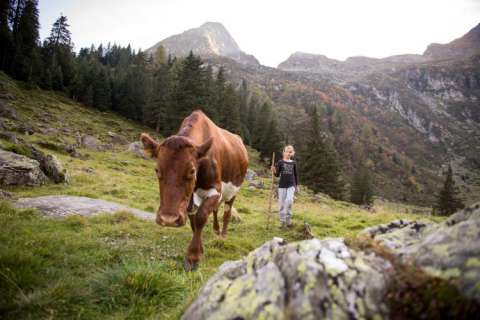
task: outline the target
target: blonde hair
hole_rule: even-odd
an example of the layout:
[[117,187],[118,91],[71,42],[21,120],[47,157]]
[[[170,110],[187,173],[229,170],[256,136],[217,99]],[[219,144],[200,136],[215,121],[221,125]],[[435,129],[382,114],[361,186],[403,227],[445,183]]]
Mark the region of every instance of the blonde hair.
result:
[[292,148],[292,149],[295,153],[295,150],[293,146],[294,145],[287,145],[283,148],[283,152],[285,152],[287,148]]

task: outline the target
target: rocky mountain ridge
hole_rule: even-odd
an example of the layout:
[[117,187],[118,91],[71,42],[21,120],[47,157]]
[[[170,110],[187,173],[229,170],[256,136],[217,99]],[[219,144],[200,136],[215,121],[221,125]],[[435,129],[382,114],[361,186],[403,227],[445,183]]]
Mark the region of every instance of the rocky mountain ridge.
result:
[[337,81],[342,82],[356,80],[371,73],[382,72],[395,72],[400,68],[408,65],[426,63],[439,60],[460,59],[466,59],[480,52],[480,23],[463,36],[446,44],[441,44],[433,43],[428,46],[423,55],[411,54],[396,55],[383,58],[373,58],[362,56],[350,57],[343,61],[329,58],[324,55],[308,53],[298,52],[293,53],[288,59],[278,65],[279,69],[287,71],[317,73],[327,75]]
[[195,54],[199,55],[204,58],[209,57],[222,56],[230,58],[240,63],[245,64],[259,65],[258,61],[254,56],[244,53],[240,48],[234,39],[223,25],[217,22],[207,22],[197,28],[190,29],[180,34],[171,36],[159,42],[150,48],[146,50],[146,53],[153,53],[158,47],[162,46],[166,49],[167,53],[176,56],[187,56],[191,51]]

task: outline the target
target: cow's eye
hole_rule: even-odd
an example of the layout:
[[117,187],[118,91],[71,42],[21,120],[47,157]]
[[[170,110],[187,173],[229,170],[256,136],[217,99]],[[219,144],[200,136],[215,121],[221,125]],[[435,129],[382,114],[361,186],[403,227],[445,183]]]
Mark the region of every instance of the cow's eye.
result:
[[195,178],[196,171],[193,167],[191,170],[190,169],[186,176],[187,179],[190,180]]

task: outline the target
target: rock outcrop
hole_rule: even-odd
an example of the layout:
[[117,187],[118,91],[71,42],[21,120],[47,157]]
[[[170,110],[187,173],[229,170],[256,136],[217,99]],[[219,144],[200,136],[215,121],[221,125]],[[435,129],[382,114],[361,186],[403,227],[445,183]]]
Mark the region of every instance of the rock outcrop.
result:
[[104,200],[85,197],[62,195],[55,195],[51,196],[45,196],[33,198],[21,198],[14,203],[14,207],[23,209],[28,208],[33,208],[37,209],[48,217],[57,218],[63,218],[72,215],[93,216],[102,213],[110,214],[121,211],[128,212],[140,219],[152,221],[155,220],[155,215],[149,212],[147,212]]
[[480,202],[454,214],[442,223],[438,224],[422,221],[407,222],[403,221],[388,225],[368,229],[363,232],[389,249],[405,263],[412,262],[431,275],[447,279],[459,279],[460,290],[466,297],[480,301]]
[[16,186],[20,185],[35,186],[41,185],[46,183],[48,179],[42,171],[40,167],[40,163],[37,161],[21,155],[0,149],[0,185],[7,186]]
[[348,247],[342,239],[307,240],[288,244],[279,238],[275,238],[252,252],[242,260],[225,262],[203,288],[197,298],[186,311],[181,319],[369,319],[394,318],[399,315],[391,314],[387,298],[391,278],[396,275],[398,264],[418,266],[430,276],[448,279],[455,278],[460,294],[469,301],[480,302],[480,207],[480,203],[457,213],[442,223],[397,220],[389,224],[366,229],[359,237],[369,237],[381,244],[396,258],[388,258],[383,254]]

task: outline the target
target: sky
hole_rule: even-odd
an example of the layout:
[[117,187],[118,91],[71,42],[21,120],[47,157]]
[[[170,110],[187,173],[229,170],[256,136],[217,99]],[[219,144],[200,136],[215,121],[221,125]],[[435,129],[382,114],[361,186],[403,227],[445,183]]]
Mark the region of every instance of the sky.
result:
[[323,54],[331,58],[343,60],[351,56],[366,56],[379,58],[397,54],[412,53],[422,54],[429,43],[446,43],[461,36],[480,23],[480,0],[265,0],[243,0],[239,1],[217,0],[134,0],[39,0],[41,39],[47,38],[54,21],[62,14],[67,16],[76,50],[109,42],[124,45],[131,44],[133,48],[145,50],[164,38],[198,26],[208,21],[220,22],[224,25],[244,52],[252,54],[264,65],[275,67],[296,51]]

